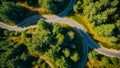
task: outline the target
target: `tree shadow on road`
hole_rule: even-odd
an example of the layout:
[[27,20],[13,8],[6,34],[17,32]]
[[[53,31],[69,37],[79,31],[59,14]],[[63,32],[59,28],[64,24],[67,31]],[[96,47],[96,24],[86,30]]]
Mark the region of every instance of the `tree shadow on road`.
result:
[[87,35],[89,34],[87,33],[83,30],[80,29],[76,27],[74,27],[76,30],[77,28],[77,30],[81,35],[84,41],[84,43],[85,43],[90,47],[96,49],[100,48],[100,46],[97,46],[99,45],[95,42],[94,41],[90,36],[91,35]]

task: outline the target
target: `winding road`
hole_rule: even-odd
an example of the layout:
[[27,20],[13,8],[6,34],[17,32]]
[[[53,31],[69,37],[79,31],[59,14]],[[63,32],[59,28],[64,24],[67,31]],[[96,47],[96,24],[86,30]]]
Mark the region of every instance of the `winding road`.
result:
[[72,26],[73,27],[79,32],[83,39],[84,43],[84,51],[85,49],[84,54],[84,59],[83,57],[82,61],[80,65],[80,68],[83,68],[87,60],[88,49],[88,45],[89,46],[94,49],[98,52],[102,54],[107,56],[120,58],[120,53],[119,52],[117,53],[118,52],[109,51],[108,49],[102,48],[97,44],[95,44],[97,43],[93,41],[95,40],[92,40],[90,36],[88,34],[83,28],[82,26],[75,21],[65,18],[64,17],[68,12],[71,8],[72,10],[73,5],[75,4],[76,0],[71,0],[68,6],[64,11],[57,15],[49,16],[46,15],[45,17],[44,15],[42,16],[38,15],[30,17],[22,22],[17,26],[9,26],[3,23],[0,23],[0,27],[6,29],[7,29],[11,31],[19,31],[31,28],[38,27],[36,25],[27,27],[25,26],[30,23],[37,22],[40,18],[44,18],[47,22],[52,23],[56,22],[60,23],[64,23]]

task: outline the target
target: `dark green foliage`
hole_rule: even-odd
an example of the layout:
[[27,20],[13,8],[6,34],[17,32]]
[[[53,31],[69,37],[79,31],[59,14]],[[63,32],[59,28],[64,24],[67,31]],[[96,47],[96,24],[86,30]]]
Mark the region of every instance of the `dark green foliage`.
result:
[[38,68],[50,68],[47,63],[43,62],[45,61],[41,59],[36,59],[38,60],[31,63],[34,65],[38,65]]
[[1,6],[0,7],[0,17],[3,22],[9,24],[13,25],[14,24],[18,24],[26,18],[31,16],[35,14],[36,13],[32,11],[19,5],[20,4],[16,4],[12,2],[3,2]]
[[77,1],[77,4],[74,5],[73,10],[75,13],[78,13],[82,11],[82,8],[80,7],[81,5],[81,1]]
[[65,64],[67,63],[66,58],[62,56],[62,57],[59,58],[55,61],[56,65],[57,68],[68,68],[72,66],[72,65]]
[[62,52],[64,53],[65,57],[69,57],[70,55],[70,50],[66,48],[66,50],[65,48]]
[[[3,40],[1,41],[0,42],[0,50],[3,51],[5,51],[12,48],[14,44],[15,46],[15,44],[13,41],[9,40]],[[2,53],[3,52],[1,52],[1,53]]]
[[[34,56],[29,55],[28,50],[26,45],[18,43],[12,40],[8,39],[10,37],[16,36],[20,36],[20,35],[23,37],[21,38],[26,38],[25,34],[23,32],[22,35],[20,32],[10,31],[0,28],[0,68],[33,68],[34,65],[38,64],[39,67],[44,66],[50,67],[43,61],[44,60],[40,61],[38,60],[42,60],[36,57],[32,57]],[[12,36],[11,34],[12,32]],[[34,63],[36,64],[33,64]]]
[[77,58],[79,57],[79,54],[76,52],[70,57],[72,61],[76,62],[81,58]]
[[20,36],[21,34],[21,32],[17,31],[11,31],[4,29],[0,28],[0,37],[7,37],[16,36]]
[[118,40],[115,36],[114,38],[114,31],[115,27],[114,24],[107,24],[105,25],[101,25],[96,27],[95,29],[96,33],[98,36],[102,36],[109,40],[109,41],[113,41],[114,42]]
[[[68,68],[72,66],[73,65],[68,65],[73,63],[74,63],[74,64],[80,61],[81,56],[79,56],[83,53],[79,53],[83,51],[81,50],[80,51],[78,50],[83,48],[80,47],[82,47],[82,43],[80,42],[79,44],[78,41],[79,41],[80,37],[76,35],[78,33],[74,33],[76,32],[71,28],[73,27],[66,27],[60,26],[62,25],[57,23],[51,24],[48,23],[42,19],[40,20],[39,20],[37,25],[39,26],[36,29],[36,34],[33,34],[32,37],[28,37],[26,40],[26,43],[24,43],[28,46],[28,50],[42,55],[43,54],[45,54],[49,59],[55,66],[55,67],[64,68]],[[79,39],[76,39],[77,36]],[[60,64],[57,63],[62,63]]]
[[62,7],[64,0],[38,0],[39,5],[45,9],[46,9],[48,13],[57,13],[58,7]]
[[45,13],[57,13],[61,12],[68,6],[69,2],[69,0],[66,0],[66,2],[63,0],[2,0],[0,3],[1,5],[3,1],[4,2],[10,2],[19,3],[17,2],[26,3],[26,4],[31,6],[34,7],[42,7],[48,11]]
[[44,50],[47,50],[45,49],[49,47],[48,43],[50,42],[51,38],[51,34],[49,30],[48,31],[49,24],[47,23],[42,19],[39,21],[38,22],[37,34],[32,36],[33,37],[29,40],[28,38],[27,42],[29,43],[30,41],[31,43],[27,45],[29,45],[29,49],[33,51],[34,52],[39,52],[40,50],[40,52]]
[[21,34],[21,32],[17,31],[15,32],[15,36],[20,36]]
[[8,30],[4,30],[4,34],[5,36],[9,36],[9,31]]
[[[87,66],[90,68],[92,67],[93,68],[110,68],[108,67],[113,68],[115,68],[113,67],[118,68],[119,68],[120,60],[120,59],[113,57],[108,57],[98,53],[94,50],[90,50],[88,56],[88,64],[90,61],[94,61],[91,65]],[[103,64],[101,65],[94,65],[93,63],[97,63],[100,62],[100,64]],[[93,64],[93,65],[92,66],[92,64]]]
[[12,36],[20,36],[21,33],[19,32],[12,31],[4,30],[3,33],[4,31],[3,35],[7,37]]
[[[96,33],[98,36],[102,36],[109,40],[110,41],[117,43],[119,43],[120,40],[118,40],[119,38],[120,32],[118,31],[120,31],[118,26],[119,26],[118,22],[120,23],[119,21],[120,17],[120,8],[119,10],[120,6],[119,8],[120,4],[120,1],[118,0],[84,0],[80,1],[82,2],[83,13],[87,18],[88,21],[94,26]],[[80,7],[82,6],[77,6]],[[111,25],[114,24],[116,25]]]
[[[17,44],[13,43],[13,40],[12,42],[8,41],[7,41],[2,44],[1,45],[0,49],[1,47],[0,51],[1,49],[5,51],[3,52],[1,52],[0,55],[0,68],[11,67],[9,68],[14,68],[18,67],[23,68],[30,67],[32,65],[31,62],[33,60],[29,60],[33,58],[31,56],[27,54],[27,47],[23,44]],[[8,44],[5,44],[6,43]],[[12,43],[14,44],[11,44]]]
[[2,2],[14,2],[15,3],[20,2],[24,2],[31,6],[38,6],[38,2],[37,1],[39,0],[2,0]]
[[38,0],[38,1],[40,5],[41,6],[47,10],[47,12],[52,13],[56,13],[57,11],[57,7],[53,2],[53,0]]

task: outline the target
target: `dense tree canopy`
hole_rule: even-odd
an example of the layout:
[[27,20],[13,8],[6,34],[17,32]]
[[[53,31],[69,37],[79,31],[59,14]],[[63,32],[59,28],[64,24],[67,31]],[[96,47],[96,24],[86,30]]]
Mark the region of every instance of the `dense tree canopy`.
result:
[[18,4],[16,4],[12,2],[3,2],[1,6],[0,7],[0,17],[2,21],[8,24],[17,24],[24,20],[26,18],[31,16],[32,15],[36,14],[36,13],[28,9],[23,7]]
[[[60,68],[66,68],[71,67],[73,66],[68,64],[70,64],[79,62],[80,58],[81,60],[80,53],[81,51],[82,53],[81,49],[80,52],[78,47],[82,48],[80,47],[82,47],[82,42],[78,43],[73,41],[80,41],[74,38],[79,37],[78,35],[77,37],[74,31],[71,27],[63,27],[59,24],[58,23],[50,24],[45,21],[42,19],[38,21],[38,26],[36,30],[36,34],[32,35],[32,36],[30,39],[29,36],[26,40],[26,44],[28,47],[29,51],[31,51],[42,55],[45,54],[49,59],[55,66],[55,67]],[[61,62],[62,62],[61,64],[57,64]],[[69,63],[68,61],[69,59]]]
[[77,2],[78,3],[74,5],[73,10],[75,13],[80,13],[78,12],[82,11],[81,7],[80,7],[82,3],[80,3],[82,2],[78,0]]
[[[45,9],[48,11],[46,12],[52,13],[56,13],[60,5],[61,8],[64,2],[64,0],[38,0],[39,5]],[[64,7],[64,6],[63,5],[63,7]]]
[[120,59],[113,57],[108,57],[98,53],[94,50],[90,50],[88,56],[88,61],[86,65],[88,68],[110,68],[108,67],[115,68],[113,67],[119,68],[120,63]]
[[[89,3],[87,7],[87,8],[84,9],[84,12],[88,19],[88,21],[94,24],[96,33],[100,36],[102,36],[106,37],[106,36],[110,38],[106,38],[110,41],[115,41],[113,42],[118,41],[120,40],[116,40],[120,38],[116,38],[116,39],[114,38],[120,35],[119,30],[116,29],[120,28],[115,26],[117,25],[113,25],[111,24],[116,24],[117,23],[117,19],[118,21],[120,17],[119,10],[120,12],[119,8],[118,10],[119,6],[118,8],[119,4],[119,0],[115,0],[111,1],[107,0],[103,1],[105,0],[99,0],[101,1],[97,1],[93,2],[95,1]],[[110,34],[111,32],[111,36],[103,35],[98,34],[101,32],[104,32],[104,34]],[[101,31],[99,29],[100,27]],[[107,25],[104,25],[105,24]],[[109,25],[110,24],[112,25]]]
[[1,2],[6,2],[4,1],[9,2],[14,2],[15,3],[20,2],[24,2],[31,6],[39,5],[38,4],[38,0],[1,0]]
[[114,32],[113,32],[115,28],[114,24],[108,24],[104,25],[101,25],[96,27],[95,30],[97,34],[97,35],[105,37],[110,41],[117,41],[117,38],[113,36],[114,34]]
[[[103,36],[104,37],[109,41],[116,42],[114,43],[120,42],[119,38],[120,39],[119,35],[120,37],[120,29],[119,29],[120,27],[118,23],[120,19],[120,6],[119,8],[120,4],[120,1],[118,0],[78,0],[73,9],[75,11],[73,12],[80,13],[79,10],[83,11],[82,15],[83,13],[87,18],[87,19],[93,26],[97,35],[99,36]],[[109,36],[107,35],[110,34]],[[79,5],[80,4],[82,5]]]
[[[27,30],[22,32],[9,31],[4,29],[0,29],[0,64],[0,68],[10,67],[15,68],[32,68],[38,66],[36,67],[45,68],[49,68],[51,63],[55,68],[67,68],[71,67],[73,68],[74,66],[78,67],[77,63],[78,64],[79,64],[81,59],[82,59],[83,51],[83,43],[79,34],[71,27],[65,24],[60,24],[56,23],[52,24],[48,23],[42,19],[38,21],[37,28],[34,28],[34,34],[28,33],[27,34]],[[13,38],[18,38],[19,41],[17,41]]]

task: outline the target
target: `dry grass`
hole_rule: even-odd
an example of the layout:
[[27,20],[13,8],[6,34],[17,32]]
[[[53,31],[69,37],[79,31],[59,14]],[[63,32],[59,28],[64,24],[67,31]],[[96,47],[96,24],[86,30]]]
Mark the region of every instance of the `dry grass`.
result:
[[41,7],[36,7],[30,6],[25,3],[18,2],[18,4],[19,4],[24,7],[32,11],[35,11],[40,13],[41,14],[47,14],[45,13],[49,14],[51,13],[46,12],[48,11]]
[[104,37],[98,36],[96,34],[92,25],[87,21],[86,16],[84,16],[84,17],[79,14],[76,15],[76,16],[82,19],[84,22],[89,31],[90,34],[92,34],[94,39],[99,41],[105,43],[110,46],[114,46],[117,45],[117,44],[110,42],[106,39]]
[[31,28],[27,30],[26,29],[25,33],[30,34],[36,34],[37,33],[36,28]]
[[46,55],[41,55],[40,58],[44,60],[50,67],[51,68],[55,68],[54,65],[55,64],[53,64],[49,61],[50,57],[49,59]]
[[[38,57],[46,62],[51,68],[56,68],[54,66],[46,55],[43,54],[39,55],[39,53],[34,53],[31,51],[29,51],[29,53],[31,56]],[[36,64],[34,68],[38,68],[38,66]]]
[[23,42],[20,37],[17,37],[13,36],[15,37],[10,37],[9,39],[19,43],[23,43]]
[[36,53],[31,52],[33,51],[29,51],[29,55],[34,56],[32,57],[37,57],[39,55]]
[[90,60],[86,65],[89,67],[93,66],[94,67],[99,67],[104,65],[99,61],[97,60]]
[[36,65],[32,68],[39,68],[38,65]]
[[33,11],[34,8],[31,6],[29,6],[25,3],[18,2],[18,4],[19,4],[24,7]]
[[72,27],[70,25],[66,24],[65,25],[63,21],[60,25],[60,26],[65,27]]

